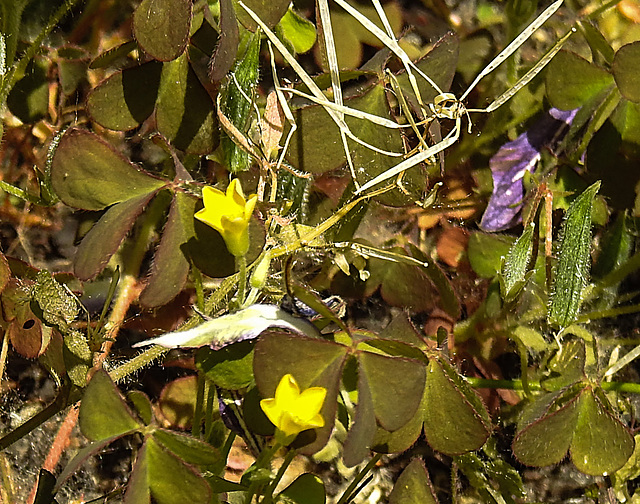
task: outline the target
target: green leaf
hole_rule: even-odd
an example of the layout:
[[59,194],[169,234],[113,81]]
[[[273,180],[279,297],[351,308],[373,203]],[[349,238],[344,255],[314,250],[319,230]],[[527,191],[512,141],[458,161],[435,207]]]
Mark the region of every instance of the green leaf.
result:
[[158,429],[153,432],[153,438],[165,447],[169,451],[182,459],[185,463],[201,466],[207,466],[215,464],[220,461],[220,454],[217,449],[206,443],[189,435],[163,429]]
[[74,262],[74,273],[82,280],[89,280],[103,270],[111,257],[117,250],[138,217],[156,193],[150,193],[141,195],[115,205],[109,208],[83,239],[77,250]]
[[581,380],[585,377],[586,350],[584,341],[581,339],[573,339],[564,344],[551,360],[548,366],[550,376],[540,382],[542,386],[545,390],[553,391],[558,390],[571,385]]
[[441,359],[432,359],[429,365],[426,384],[426,408],[424,422],[424,430],[427,440],[432,448],[449,455],[459,454],[478,449],[485,443],[492,429],[489,416],[484,405],[479,397],[453,368],[450,364]]
[[358,401],[353,419],[343,446],[343,458],[344,464],[348,467],[353,467],[359,464],[368,456],[376,435],[376,418],[373,399],[371,393],[370,384],[363,373],[359,373],[357,386],[358,394]]
[[[635,445],[634,439],[628,430],[613,414],[603,392],[586,386],[574,398],[571,391],[556,398],[539,418],[530,418],[531,422],[517,433],[513,446],[514,455],[525,464],[535,466],[544,466],[560,462],[569,450],[573,462],[580,471],[593,475],[608,475],[622,467],[633,453]],[[568,402],[561,404],[568,398]]]
[[524,464],[539,467],[558,463],[564,458],[571,443],[579,412],[577,397],[558,408],[547,412],[542,416],[532,421],[525,427],[517,433],[512,445],[513,452],[517,459]]
[[49,98],[49,89],[47,76],[49,64],[41,58],[37,58],[30,62],[26,71],[26,75],[15,84],[11,90],[7,98],[7,104],[10,111],[24,123],[32,123],[36,122],[47,115]]
[[145,443],[146,452],[142,455],[147,458],[148,469],[147,480],[151,495],[158,504],[183,504],[187,502],[191,504],[209,504],[211,497],[211,490],[204,479],[193,469],[185,464],[183,460],[157,443],[154,437],[149,437]]
[[623,46],[616,52],[613,63],[612,70],[616,83],[621,94],[627,99],[633,102],[640,102],[640,42],[634,42]]
[[60,82],[62,92],[67,96],[75,92],[82,81],[87,79],[88,57],[88,53],[83,49],[73,46],[65,46],[57,50],[58,78]]
[[143,306],[150,307],[157,307],[167,304],[181,292],[186,282],[190,268],[189,258],[185,254],[184,245],[195,236],[194,223],[195,208],[197,200],[193,197],[181,191],[176,191],[162,235],[160,242],[155,252],[150,276],[148,277],[147,284],[140,296],[140,301]]
[[121,155],[117,150],[94,134],[72,127],[63,136],[55,153],[52,165],[52,184],[56,193],[66,205],[88,210],[100,210],[116,203],[152,193],[167,184],[166,181],[156,178],[140,170]]
[[309,473],[304,473],[296,478],[288,487],[279,494],[279,497],[284,497],[285,500],[294,504],[324,504],[326,501],[326,494],[323,481],[316,475]]
[[416,441],[420,435],[422,430],[424,415],[427,407],[426,398],[426,388],[425,388],[418,408],[411,419],[402,427],[392,432],[390,432],[378,427],[375,438],[372,443],[372,449],[377,452],[386,453],[399,453],[408,450]]
[[154,109],[160,83],[160,77],[163,65],[155,61],[150,61],[144,64],[115,73],[102,82],[91,91],[87,99],[88,112],[97,123],[107,128],[120,131],[126,131],[136,127],[150,116]]
[[207,347],[203,347],[197,351],[195,359],[196,368],[205,373],[208,379],[217,386],[229,390],[239,390],[244,389],[253,383],[254,379],[253,374],[253,342],[247,341],[243,341],[225,347],[218,350],[212,350]]
[[437,504],[438,500],[424,464],[420,459],[414,458],[406,467],[397,479],[389,498],[389,504]]
[[[247,98],[251,99],[255,93],[259,75],[259,56],[261,44],[260,32],[256,32],[256,34],[252,34],[247,44],[245,52],[235,65],[231,74],[220,94],[220,107],[219,111],[242,135],[248,131],[249,123],[249,115],[252,111],[252,103]],[[238,145],[234,141],[226,132],[221,137],[221,143],[226,168],[233,173],[247,170],[252,162],[249,154]]]
[[614,78],[608,71],[589,62],[576,54],[565,51],[560,51],[547,66],[546,75],[546,91],[552,106],[564,110],[571,110],[582,106],[589,100],[608,88],[614,85]]
[[596,396],[591,390],[587,390],[580,396],[579,405],[579,417],[570,449],[571,459],[579,470],[587,474],[601,476],[609,475],[621,468],[632,455],[635,447],[635,441],[628,429],[620,422]]
[[507,301],[513,300],[523,287],[526,281],[532,257],[533,249],[533,243],[535,226],[532,222],[523,232],[510,249],[503,265],[500,280],[501,293],[503,298]]
[[[232,0],[220,0],[219,38],[218,43],[212,54],[210,63],[209,72],[212,81],[216,82],[221,80],[231,69],[236,57],[239,43],[239,34],[238,25]],[[204,31],[204,27],[210,25],[203,23],[203,25],[192,38],[192,42],[197,44],[199,32]]]
[[173,60],[182,54],[186,47],[190,30],[192,1],[188,0],[143,0],[136,9],[133,16],[133,29],[135,37],[142,49],[153,58],[162,61],[168,61]]
[[586,189],[569,207],[561,230],[559,256],[554,276],[548,316],[549,323],[553,326],[563,329],[573,323],[577,318],[582,298],[582,292],[587,283],[589,274],[591,239],[591,216],[594,199],[601,182],[596,182]]
[[394,431],[405,425],[413,416],[417,410],[424,390],[426,376],[424,364],[416,360],[399,357],[390,357],[369,352],[360,352],[358,356],[359,370],[359,375],[367,381],[373,403],[375,416],[380,426],[389,431]]
[[185,430],[191,428],[197,401],[197,377],[194,375],[188,375],[169,381],[162,389],[158,402],[158,411],[168,427],[176,428]]
[[476,274],[483,278],[493,278],[501,271],[502,263],[502,258],[507,256],[513,246],[514,242],[512,238],[507,236],[476,232],[470,235],[467,252],[470,264]]
[[86,388],[81,402],[79,414],[79,423],[82,433],[92,441],[98,441],[139,429],[144,426],[135,419],[134,415],[126,404],[121,394],[107,373],[103,370],[99,370],[92,378]]
[[[290,0],[244,0],[243,3],[247,6],[271,29],[275,27],[286,12],[290,4]],[[251,31],[256,31],[257,27],[256,23],[252,20],[246,11],[238,5],[235,5],[236,14],[240,22]]]
[[178,58],[163,65],[156,109],[157,128],[177,148],[191,154],[207,154],[213,151],[218,143],[218,135],[217,120],[215,119],[213,102],[192,68],[185,53]]
[[310,21],[296,13],[292,8],[289,8],[278,24],[280,30],[279,34],[281,34],[287,41],[291,43],[296,53],[302,54],[310,50],[313,46],[316,40],[316,28]]
[[49,325],[58,328],[63,334],[67,332],[68,325],[75,320],[79,312],[78,300],[60,283],[46,270],[40,270],[36,277],[36,283],[33,287],[32,292],[32,300],[36,305],[40,318]]

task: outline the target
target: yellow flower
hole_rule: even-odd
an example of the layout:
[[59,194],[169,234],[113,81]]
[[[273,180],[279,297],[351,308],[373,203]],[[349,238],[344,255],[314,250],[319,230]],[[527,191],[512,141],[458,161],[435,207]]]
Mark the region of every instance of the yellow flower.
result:
[[226,194],[215,188],[208,186],[203,187],[203,194],[204,208],[196,213],[195,217],[218,231],[224,239],[230,253],[236,257],[244,256],[247,252],[249,247],[249,240],[248,225],[257,201],[257,196],[253,195],[246,199],[238,179],[233,179],[226,190]]
[[301,393],[298,385],[292,374],[286,374],[281,379],[275,393],[275,398],[265,399],[260,402],[260,406],[268,418],[284,436],[288,439],[307,429],[324,427],[325,422],[320,412],[326,396],[327,390],[322,387],[312,387],[305,390]]

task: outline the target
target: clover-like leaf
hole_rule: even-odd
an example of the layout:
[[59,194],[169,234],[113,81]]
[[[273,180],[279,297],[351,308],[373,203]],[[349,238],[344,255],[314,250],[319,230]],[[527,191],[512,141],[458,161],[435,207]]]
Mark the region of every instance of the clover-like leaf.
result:
[[94,441],[101,440],[129,432],[142,427],[141,423],[136,419],[124,400],[121,394],[111,379],[105,371],[99,370],[92,378],[85,390],[81,403],[79,415],[79,425],[84,435]]
[[189,258],[186,254],[185,245],[195,234],[194,225],[194,216],[197,199],[181,191],[176,191],[159,244],[155,252],[150,276],[148,277],[147,284],[140,296],[140,302],[147,307],[155,307],[167,304],[178,295],[185,285],[190,268]]
[[613,63],[612,70],[617,86],[621,94],[627,99],[636,103],[640,102],[640,42],[634,42],[623,46],[616,52]]
[[192,12],[192,2],[188,0],[143,0],[134,12],[133,21],[133,31],[139,46],[148,54],[159,61],[168,61],[173,60],[183,53],[186,47],[190,29]]
[[138,217],[156,193],[152,192],[137,196],[112,206],[107,211],[86,235],[77,249],[74,264],[74,273],[82,280],[89,280],[103,270],[111,257],[117,250]]
[[150,116],[154,110],[159,87],[162,65],[156,61],[150,61],[141,65],[120,71],[107,78],[92,90],[87,99],[87,106],[89,113],[94,121],[107,128],[120,131],[125,131],[135,128]]
[[393,489],[389,497],[389,504],[412,504],[416,503],[427,504],[438,504],[438,499],[423,462],[419,458],[414,458],[406,467],[395,482]]
[[550,62],[546,71],[546,91],[552,106],[562,110],[570,110],[578,108],[606,89],[614,86],[614,78],[608,71],[589,62],[576,54],[566,51],[560,51]]
[[425,435],[431,447],[438,451],[451,455],[464,453],[478,449],[484,444],[492,430],[490,417],[484,405],[479,397],[449,363],[439,358],[435,358],[430,361],[427,374],[426,391],[426,408],[424,422],[424,429]]
[[161,78],[156,107],[156,118],[158,130],[177,148],[193,154],[207,154],[213,151],[218,143],[218,133],[217,120],[215,119],[213,102],[192,68],[185,53],[176,59],[163,65]]
[[424,390],[426,375],[424,364],[420,361],[400,357],[381,355],[377,353],[362,351],[357,356],[359,367],[359,375],[365,379],[372,399],[375,416],[380,426],[389,431],[394,431],[405,425],[413,416],[417,410]]
[[517,434],[513,444],[513,452],[522,463],[533,466],[545,466],[560,462],[569,451],[572,460],[578,469],[586,474],[599,475],[610,474],[623,466],[633,452],[635,444],[633,436],[611,411],[611,407],[601,391],[585,387],[577,395],[570,390],[560,396],[556,395],[546,408],[536,408],[539,415],[529,415]]
[[110,205],[151,193],[166,185],[166,181],[152,176],[140,170],[123,156],[113,147],[92,133],[76,128],[70,128],[62,137],[54,155],[51,172],[52,184],[56,193],[64,203],[70,206],[87,210],[101,210]]
[[279,494],[282,497],[288,502],[295,504],[324,504],[326,501],[326,493],[323,482],[317,475],[309,473],[304,473],[296,478],[292,483]]
[[[295,110],[295,118],[298,127],[291,142],[286,159],[299,170],[315,173],[325,173],[345,164],[345,156],[339,129],[324,108],[318,105],[313,105]],[[344,118],[352,132],[357,132],[357,136],[364,141],[382,150],[399,153],[403,150],[402,137],[399,129],[390,129],[373,123],[368,120],[348,116]],[[356,175],[360,183],[370,179],[401,161],[402,157],[391,157],[372,150],[349,139],[348,141],[354,165],[361,168]],[[386,97],[386,88],[381,84],[375,84],[358,96],[345,100],[346,106],[377,115],[386,119],[392,120]],[[402,181],[409,187],[424,187],[424,177],[413,176],[410,171]],[[394,205],[406,204],[406,197],[390,192],[381,201]]]
[[125,503],[149,502],[151,495],[157,504],[181,504],[185,502],[196,504],[209,504],[211,497],[211,490],[202,476],[175,454],[157,441],[154,436],[150,436],[146,440],[138,455],[125,495]]
[[[243,0],[243,3],[248,7],[270,28],[275,27],[286,12],[290,4],[289,0]],[[243,8],[236,5],[235,8],[238,19],[245,27],[252,31],[256,31],[257,25]]]

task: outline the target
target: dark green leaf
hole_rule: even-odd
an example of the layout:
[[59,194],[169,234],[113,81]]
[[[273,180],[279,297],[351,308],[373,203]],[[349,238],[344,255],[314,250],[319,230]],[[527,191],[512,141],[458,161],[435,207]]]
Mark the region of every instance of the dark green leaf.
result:
[[[432,50],[415,64],[424,74],[428,76],[437,84],[441,91],[448,91],[451,85],[455,73],[458,60],[459,48],[459,41],[457,35],[450,32],[441,38],[434,46]],[[398,84],[403,91],[409,103],[415,111],[420,110],[417,101],[408,77],[404,71],[397,76]],[[439,93],[430,83],[419,76],[415,76],[418,83],[418,87],[423,103],[426,104],[430,103]]]
[[550,324],[561,329],[567,327],[576,320],[582,298],[582,292],[587,283],[589,275],[591,240],[591,216],[594,199],[601,182],[596,182],[575,199],[568,209],[561,231],[559,257],[554,276],[548,318]]
[[108,210],[85,236],[77,250],[74,263],[74,272],[81,280],[89,280],[103,270],[111,257],[118,249],[136,219],[155,195],[154,192],[138,196],[113,206]]
[[102,82],[92,90],[87,99],[87,105],[89,113],[98,124],[113,130],[125,131],[136,127],[151,115],[154,109],[159,88],[162,65],[155,61],[150,61],[142,65],[124,70],[114,74]]
[[[251,9],[268,27],[273,29],[287,11],[290,1],[286,0],[247,0],[242,2]],[[256,31],[257,25],[242,7],[236,5],[235,7],[238,20],[247,28],[252,31]]]
[[426,406],[424,426],[425,435],[431,447],[446,454],[453,455],[475,450],[481,447],[487,439],[492,429],[489,416],[484,405],[478,396],[448,363],[440,359],[432,359],[428,369],[426,385]]
[[86,388],[81,402],[79,414],[79,424],[83,434],[92,441],[101,440],[129,432],[141,428],[142,424],[137,421],[116,386],[105,371],[99,370],[92,378]]
[[[252,104],[249,100],[255,94],[259,73],[259,55],[261,44],[260,32],[252,34],[247,44],[245,52],[236,64],[220,95],[220,106],[219,113],[226,117],[229,121],[242,135],[248,131],[249,123],[249,115],[252,111]],[[233,138],[225,132],[221,137],[221,144],[226,168],[233,173],[247,170],[251,163],[250,155],[234,142]]]
[[210,77],[214,82],[219,81],[230,71],[235,60],[238,48],[239,38],[238,24],[233,6],[232,0],[220,0],[220,31],[219,40],[210,61],[209,72]]
[[[345,154],[338,127],[322,106],[312,105],[294,111],[297,129],[292,139],[286,158],[292,165],[300,170],[313,173],[324,173],[345,165]],[[384,127],[363,119],[347,116],[345,120],[351,131],[364,141],[380,149],[397,153],[403,152],[402,136],[398,130]],[[403,157],[392,157],[376,152],[353,141],[348,139],[354,165],[359,168],[357,175],[361,184],[400,162]],[[386,96],[386,88],[381,84],[375,84],[359,96],[345,100],[346,106],[392,120]],[[417,170],[414,176],[410,171],[402,181],[409,188],[424,187],[425,179]],[[392,192],[384,195],[381,201],[391,204],[406,204],[407,199],[399,192]]]
[[613,63],[612,70],[616,83],[621,94],[627,99],[633,102],[640,102],[640,42],[634,42],[623,46],[616,52]]
[[394,431],[405,425],[413,416],[418,408],[425,387],[425,364],[415,360],[398,357],[390,357],[368,352],[362,352],[358,354],[359,370],[359,376],[364,378],[367,382],[373,404],[376,419],[385,430]]
[[280,497],[283,497],[294,504],[324,504],[326,501],[326,494],[323,481],[318,476],[309,473],[305,473],[301,475],[279,494]]
[[48,113],[49,89],[47,78],[48,68],[48,63],[39,58],[30,62],[26,70],[26,75],[15,84],[11,90],[7,98],[7,104],[10,111],[24,123],[33,123],[41,119]]
[[548,65],[546,73],[546,91],[552,106],[564,110],[570,110],[580,107],[590,99],[614,84],[614,78],[608,71],[593,64],[573,53],[561,50]]
[[363,373],[358,373],[358,402],[355,410],[355,414],[343,446],[343,458],[344,464],[348,467],[353,467],[360,463],[368,456],[373,444],[376,433],[376,416],[369,382]]
[[494,278],[501,270],[501,259],[507,256],[514,242],[512,238],[505,236],[476,232],[470,235],[467,252],[470,264],[476,274],[483,278]]
[[148,460],[148,477],[147,482],[153,498],[159,504],[209,504],[211,497],[211,490],[203,478],[173,453],[165,449],[156,442],[153,436],[145,441],[146,452],[145,454]]
[[206,466],[216,464],[220,458],[220,453],[210,445],[193,437],[183,434],[163,429],[159,429],[153,432],[153,438],[160,443],[173,454],[179,457],[186,463],[201,466]]
[[407,466],[400,475],[397,480],[389,497],[389,504],[437,504],[438,500],[423,462],[419,459],[415,457]]
[[96,135],[80,129],[72,128],[64,134],[55,153],[52,166],[52,185],[57,195],[67,205],[88,210],[99,210],[116,203],[149,194],[166,185],[166,181],[153,177],[140,170],[126,159],[114,148]]
[[170,61],[181,55],[185,50],[189,34],[192,14],[191,9],[193,3],[189,0],[143,0],[134,12],[133,21],[133,30],[137,41],[144,51],[155,59],[162,61]]
[[163,65],[160,85],[156,109],[156,118],[158,130],[170,140],[175,147],[192,154],[208,154],[214,150],[218,142],[217,122],[214,116],[214,107],[210,97],[190,65],[187,57],[185,53],[179,58]]
[[196,352],[196,367],[201,371],[205,373],[209,380],[217,386],[229,390],[241,390],[252,384],[254,380],[253,375],[253,350],[254,344],[250,341],[243,341],[226,346],[218,350],[212,350],[207,347],[203,347]]
[[579,416],[570,450],[572,460],[578,469],[584,473],[594,475],[609,475],[622,467],[632,455],[635,445],[634,439],[627,428],[599,401],[592,391],[588,390],[581,395],[579,402]]
[[140,295],[140,302],[147,307],[155,307],[167,304],[180,293],[186,282],[190,267],[189,259],[185,254],[185,244],[195,236],[194,223],[195,207],[197,200],[193,197],[181,191],[176,191],[161,239],[154,255],[153,266],[145,288]]
[[527,465],[540,467],[557,463],[564,458],[571,443],[579,412],[577,398],[573,398],[569,402],[552,412],[548,413],[534,421],[518,432],[512,446],[513,452],[518,460]]

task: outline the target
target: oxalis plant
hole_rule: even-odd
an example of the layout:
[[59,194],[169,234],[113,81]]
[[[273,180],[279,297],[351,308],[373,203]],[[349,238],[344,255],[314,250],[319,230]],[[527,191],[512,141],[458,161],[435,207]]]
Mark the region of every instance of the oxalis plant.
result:
[[[0,101],[4,108],[3,207],[24,216],[17,228],[24,255],[14,246],[0,254],[1,374],[18,383],[13,367],[26,361],[54,383],[55,397],[15,423],[18,407],[2,392],[2,501],[57,502],[78,500],[173,503],[478,502],[563,502],[568,496],[552,489],[568,484],[549,468],[562,467],[575,479],[568,493],[584,502],[636,502],[638,467],[634,425],[640,388],[635,367],[640,347],[636,332],[638,199],[640,46],[633,2],[538,2],[513,0],[504,5],[438,6],[439,28],[413,27],[406,4],[329,2],[143,0],[139,3],[63,2],[50,13],[40,1],[0,2]],[[49,260],[35,260],[24,233],[26,215],[35,229],[49,216],[78,224],[77,247],[61,269]],[[24,492],[15,484],[22,470],[12,449],[30,440],[54,416],[60,426],[37,477]],[[75,492],[69,485],[93,459],[125,445],[127,463],[121,481]],[[166,384],[148,386],[148,369],[161,364]],[[242,448],[248,461],[233,474],[234,454]],[[77,424],[83,438],[69,443]],[[47,20],[34,31],[33,16]]]

